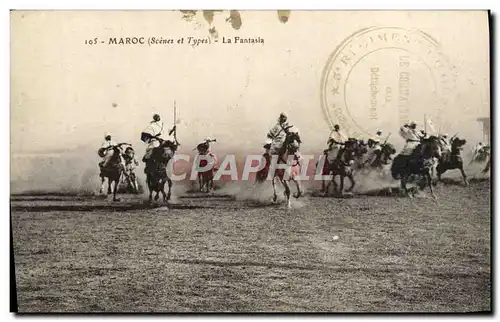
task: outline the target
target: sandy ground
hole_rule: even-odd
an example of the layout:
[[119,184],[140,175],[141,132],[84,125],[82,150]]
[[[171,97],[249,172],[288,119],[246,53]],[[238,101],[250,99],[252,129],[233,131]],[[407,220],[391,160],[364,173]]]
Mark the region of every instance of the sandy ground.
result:
[[315,197],[309,194],[293,202],[293,209],[287,210],[283,204],[271,204],[271,192],[267,187],[258,197],[237,187],[226,186],[210,195],[188,194],[177,195],[170,207],[145,205],[143,196],[122,195],[118,203],[91,196],[45,195],[32,196],[20,195],[11,197],[11,204],[18,304],[20,312],[179,312],[186,311],[209,312],[397,312],[465,312],[490,310],[491,275],[490,248],[490,181],[473,181],[469,187],[451,183],[437,186],[437,202],[426,196],[411,200],[407,198],[357,195],[351,198]]

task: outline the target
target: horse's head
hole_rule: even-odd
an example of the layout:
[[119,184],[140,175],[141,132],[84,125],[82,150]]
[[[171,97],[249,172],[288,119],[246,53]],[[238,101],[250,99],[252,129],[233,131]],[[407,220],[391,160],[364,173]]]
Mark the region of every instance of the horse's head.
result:
[[298,151],[302,142],[300,138],[300,136],[298,132],[289,132],[287,131],[285,139],[283,144],[283,148],[285,152],[288,151],[289,153],[293,153]]
[[451,144],[452,148],[455,147],[455,148],[459,148],[465,145],[466,144],[466,140],[465,139],[461,139],[457,137],[453,139],[452,138]]
[[158,161],[163,162],[168,162],[174,155],[179,145],[177,142],[173,142],[169,140],[161,140],[160,142],[160,146],[156,148],[156,157]]
[[451,152],[453,155],[457,155],[461,153],[460,152],[465,144],[466,144],[466,140],[465,139],[461,139],[457,137],[455,138],[453,138],[450,143],[451,143]]
[[442,152],[438,137],[431,135],[430,137],[421,139],[421,142],[419,146],[415,150],[416,152],[417,150],[420,155],[420,157],[424,159],[439,158],[441,157]]
[[127,159],[128,160],[132,160],[135,156],[135,152],[133,148],[131,147],[127,147],[125,150],[124,154]]

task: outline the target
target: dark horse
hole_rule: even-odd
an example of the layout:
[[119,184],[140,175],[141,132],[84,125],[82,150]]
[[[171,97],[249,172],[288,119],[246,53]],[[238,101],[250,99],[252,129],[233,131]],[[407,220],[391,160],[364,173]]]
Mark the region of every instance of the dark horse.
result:
[[[151,202],[153,192],[156,192],[155,201],[159,200],[159,193],[161,192],[163,196],[163,199],[166,203],[170,199],[171,195],[172,181],[167,172],[168,163],[173,157],[179,145],[178,142],[174,142],[167,140],[158,139],[160,146],[153,148],[150,158],[146,162],[145,172],[146,176],[146,180],[149,190],[149,202]],[[165,192],[165,183],[168,183],[168,193]]]
[[[362,157],[363,152],[366,152],[366,148],[363,143],[353,138],[347,140],[339,150],[336,158],[332,161],[327,163],[327,174],[332,176],[331,181],[326,186],[324,192],[326,196],[329,191],[330,184],[333,183],[334,189],[341,195],[343,194],[344,186],[344,180],[347,176],[351,183],[350,187],[346,191],[351,193],[355,185],[353,166],[356,159]],[[339,190],[335,179],[336,175],[340,176],[340,188]]]
[[377,150],[374,152],[376,157],[372,164],[371,165],[372,168],[380,168],[390,163],[392,155],[396,153],[396,150],[392,144],[388,143],[384,143],[380,145],[380,150]]
[[[121,176],[124,171],[124,164],[122,158],[122,154],[121,145],[126,143],[121,143],[107,148],[108,152],[106,152],[111,154],[107,162],[102,161],[99,165],[100,169],[101,185],[100,193],[103,193],[105,179],[108,178],[108,185],[107,194],[111,194],[111,186],[114,181],[113,197],[113,201],[119,201],[116,195]],[[101,148],[99,151],[100,154],[104,152]]]
[[438,138],[434,136],[430,136],[429,138],[423,138],[416,148],[413,150],[411,155],[399,155],[395,157],[391,167],[391,171],[392,177],[396,180],[401,180],[401,187],[405,194],[411,198],[413,197],[409,192],[406,185],[410,177],[413,175],[420,177],[424,180],[420,187],[422,190],[425,186],[425,182],[429,187],[432,195],[435,199],[436,197],[433,190],[431,179],[431,169],[433,166],[434,162],[433,158],[441,158],[441,150],[439,145]]
[[199,156],[204,156],[204,158],[196,159],[200,168],[205,168],[211,161],[212,165],[211,168],[207,170],[199,172],[198,173],[199,191],[209,193],[210,189],[214,190],[214,178],[216,170],[215,168],[216,158],[214,154],[209,151],[211,141],[212,142],[217,142],[215,138],[212,140],[207,140],[197,145],[196,149]]
[[438,179],[438,181],[442,181],[441,175],[448,170],[460,169],[464,182],[467,187],[468,184],[467,177],[464,171],[463,166],[463,159],[461,153],[463,147],[466,143],[465,139],[454,138],[451,142],[451,151],[443,152],[436,168],[436,172]]
[[[298,133],[288,131],[289,127],[284,129],[286,134],[285,140],[278,152],[277,158],[277,164],[290,164],[289,173],[289,179],[285,178],[286,170],[284,169],[275,169],[272,179],[273,191],[273,202],[277,202],[277,196],[275,183],[275,179],[278,178],[283,185],[285,189],[284,193],[287,201],[287,207],[291,209],[291,202],[290,198],[291,192],[289,184],[290,181],[294,181],[297,187],[297,193],[293,195],[295,198],[299,198],[302,194],[302,190],[298,178],[301,168],[300,161],[298,156],[300,145],[302,142]],[[256,173],[256,182],[261,183],[268,178],[272,157],[268,152],[263,156],[265,164],[263,168]],[[291,158],[291,164],[288,163],[290,156]]]

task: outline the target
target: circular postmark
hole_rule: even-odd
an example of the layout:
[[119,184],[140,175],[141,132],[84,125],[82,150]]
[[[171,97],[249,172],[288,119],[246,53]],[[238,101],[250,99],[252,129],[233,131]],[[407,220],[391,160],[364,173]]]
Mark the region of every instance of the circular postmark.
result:
[[446,119],[451,105],[457,77],[456,69],[442,52],[441,47],[437,40],[422,31],[397,27],[369,27],[355,32],[340,43],[330,56],[323,71],[321,83],[321,107],[331,129],[337,123],[350,136],[360,138],[371,136],[379,129],[387,133],[397,131],[402,124],[411,120],[421,124],[422,128],[429,126],[436,132],[448,131],[450,126]]

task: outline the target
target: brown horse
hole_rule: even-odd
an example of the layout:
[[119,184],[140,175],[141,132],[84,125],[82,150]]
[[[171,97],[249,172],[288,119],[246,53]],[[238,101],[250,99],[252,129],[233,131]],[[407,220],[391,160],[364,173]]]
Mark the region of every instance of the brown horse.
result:
[[[113,193],[113,201],[119,201],[116,195],[121,176],[124,171],[124,164],[122,156],[121,144],[122,145],[126,143],[121,143],[107,148],[109,154],[110,154],[109,158],[105,163],[104,161],[99,164],[100,170],[101,185],[100,192],[102,195],[104,188],[105,180],[108,179],[108,185],[107,194]],[[113,181],[114,185],[113,191],[111,188]]]
[[[338,194],[343,195],[344,187],[344,181],[346,177],[351,181],[351,185],[345,192],[351,192],[355,186],[353,168],[355,161],[363,155],[362,151],[366,151],[362,143],[355,139],[348,139],[340,149],[335,159],[331,162],[327,162],[328,166],[327,174],[332,176],[331,180],[325,188],[324,195],[328,195],[330,184],[333,183],[334,189]],[[340,176],[340,190],[335,180],[335,179],[336,175]]]
[[211,189],[214,190],[214,178],[216,170],[215,167],[217,160],[215,155],[209,151],[210,146],[210,142],[217,142],[216,139],[211,140],[207,140],[199,144],[196,148],[199,156],[203,156],[203,158],[198,158],[196,159],[198,163],[197,166],[200,168],[205,168],[210,162],[213,165],[207,170],[198,172],[199,191],[201,192],[203,191],[208,193]]
[[[167,172],[167,168],[175,153],[179,145],[178,142],[174,142],[167,140],[163,140],[159,139],[160,143],[158,147],[153,148],[151,156],[146,162],[145,172],[147,185],[149,190],[149,202],[151,202],[153,192],[156,192],[155,201],[159,200],[159,193],[162,193],[164,202],[169,202],[171,195],[172,181]],[[168,193],[165,192],[165,184],[168,183]]]
[[392,144],[388,143],[384,143],[380,145],[380,150],[377,150],[374,152],[376,157],[372,164],[371,163],[371,168],[381,169],[384,165],[388,165],[392,159],[392,155],[396,154],[396,150]]
[[441,150],[437,136],[431,136],[428,138],[423,138],[417,147],[413,151],[411,155],[399,155],[395,157],[391,167],[391,171],[392,177],[396,180],[401,180],[401,187],[405,194],[411,198],[413,197],[409,192],[406,185],[410,177],[414,175],[423,179],[422,183],[420,187],[422,190],[427,182],[433,198],[436,198],[432,185],[431,170],[434,164],[434,158],[441,158]]
[[447,151],[442,153],[441,158],[439,158],[439,162],[436,168],[436,173],[439,181],[443,182],[442,181],[441,175],[448,170],[460,169],[465,185],[469,185],[466,175],[463,168],[463,159],[461,154],[463,147],[466,143],[465,139],[454,138],[451,142],[451,151]]

